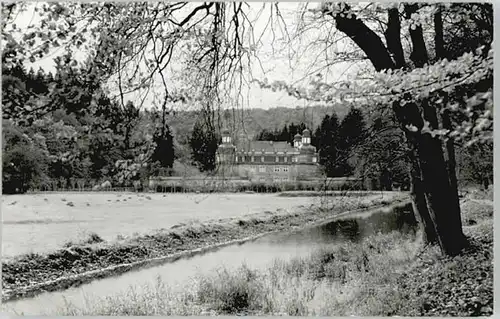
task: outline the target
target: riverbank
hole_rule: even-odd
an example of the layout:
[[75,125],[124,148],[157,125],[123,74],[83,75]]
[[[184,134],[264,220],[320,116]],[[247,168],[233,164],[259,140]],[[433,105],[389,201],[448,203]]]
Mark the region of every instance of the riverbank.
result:
[[298,208],[291,211],[279,210],[275,212],[265,212],[238,218],[229,218],[200,223],[180,224],[167,229],[162,229],[154,233],[127,238],[118,239],[112,242],[106,242],[95,235],[91,238],[86,239],[86,243],[73,243],[52,253],[44,254],[27,254],[2,263],[2,300],[4,301],[33,296],[41,292],[58,290],[80,285],[96,279],[119,274],[130,270],[171,260],[217,246],[248,239],[271,232],[288,230],[313,224],[347,211],[361,209],[408,199],[406,194],[393,194],[389,196],[368,196],[361,198],[346,198],[327,209],[322,205]]
[[371,236],[358,243],[348,242],[312,252],[310,257],[291,260],[286,262],[277,260],[264,271],[257,271],[243,265],[237,270],[222,269],[207,276],[203,276],[177,293],[160,281],[153,285],[141,286],[140,293],[132,288],[122,294],[88,301],[88,307],[78,308],[67,305],[60,314],[69,315],[216,315],[225,314],[325,316],[491,316],[493,311],[493,201],[466,199],[461,202],[465,234],[472,245],[457,257],[442,257],[436,247],[422,248],[419,234],[403,234],[397,231]]

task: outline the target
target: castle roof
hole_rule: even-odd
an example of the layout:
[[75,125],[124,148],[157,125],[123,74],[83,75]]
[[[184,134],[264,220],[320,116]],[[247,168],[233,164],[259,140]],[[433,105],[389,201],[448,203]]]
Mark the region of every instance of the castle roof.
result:
[[266,152],[294,152],[295,148],[291,146],[291,145],[284,141],[272,142],[274,141],[250,141],[245,145],[238,145],[238,150],[250,151],[254,150],[259,152],[263,150]]
[[311,153],[315,153],[317,148],[312,145],[308,144],[309,145],[302,145],[300,149],[302,151],[300,152]]

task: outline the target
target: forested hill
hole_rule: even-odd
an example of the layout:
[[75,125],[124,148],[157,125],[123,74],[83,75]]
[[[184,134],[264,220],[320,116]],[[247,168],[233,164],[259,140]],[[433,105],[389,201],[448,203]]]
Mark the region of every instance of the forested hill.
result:
[[[348,106],[338,104],[329,106],[319,105],[304,107],[274,107],[266,110],[259,108],[247,108],[228,112],[230,117],[229,121],[232,128],[235,123],[238,128],[243,124],[245,130],[249,136],[255,136],[264,129],[269,130],[280,129],[285,125],[293,123],[297,124],[304,123],[311,131],[318,127],[325,115],[335,112],[340,120],[350,111]],[[179,142],[183,144],[187,142],[187,138],[191,135],[191,131],[197,118],[197,111],[182,111],[173,113],[168,124],[171,128],[175,139]]]

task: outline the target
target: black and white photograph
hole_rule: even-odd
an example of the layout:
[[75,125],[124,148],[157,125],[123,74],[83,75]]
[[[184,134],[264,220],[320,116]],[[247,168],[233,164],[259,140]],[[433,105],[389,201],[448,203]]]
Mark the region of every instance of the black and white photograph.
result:
[[96,316],[164,316],[493,317],[494,166],[493,129],[493,2],[171,2],[161,1],[81,2],[1,1],[2,87],[1,279],[3,315]]

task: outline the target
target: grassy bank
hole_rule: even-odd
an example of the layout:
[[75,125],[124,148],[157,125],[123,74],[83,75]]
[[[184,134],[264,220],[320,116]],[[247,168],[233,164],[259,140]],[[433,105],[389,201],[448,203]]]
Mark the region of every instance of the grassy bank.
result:
[[183,315],[242,314],[347,316],[351,315],[364,316],[487,316],[492,315],[493,301],[493,249],[492,202],[482,201],[463,201],[462,206],[465,232],[470,241],[470,247],[457,257],[442,257],[436,247],[423,248],[418,236],[395,232],[370,236],[359,243],[349,242],[315,251],[309,257],[284,261],[277,260],[262,271],[255,271],[243,265],[236,270],[220,269],[207,276],[201,276],[192,284],[187,285],[182,291],[175,291],[158,280],[156,285],[141,286],[140,290],[132,288],[122,294],[100,299],[91,299],[85,308],[77,308],[67,304],[58,314],[73,315]]
[[312,197],[317,196],[338,197],[358,197],[379,195],[395,193],[396,192],[378,191],[353,191],[331,190],[322,190],[320,191],[288,191],[279,193],[278,196],[283,197]]
[[103,241],[97,235],[86,239],[80,243],[70,243],[60,250],[47,254],[32,254],[24,255],[2,263],[2,301],[37,295],[43,291],[53,291],[85,283],[95,279],[127,271],[143,266],[152,259],[159,259],[171,255],[255,236],[269,232],[287,230],[311,224],[350,210],[361,209],[381,204],[387,204],[397,199],[404,199],[407,195],[393,194],[390,196],[368,196],[361,198],[344,198],[336,203],[331,203],[327,210],[321,203],[316,206],[289,211],[264,212],[260,214],[253,214],[245,217],[222,219],[201,223],[181,224],[149,234],[135,236],[130,238],[122,237],[112,242]]

